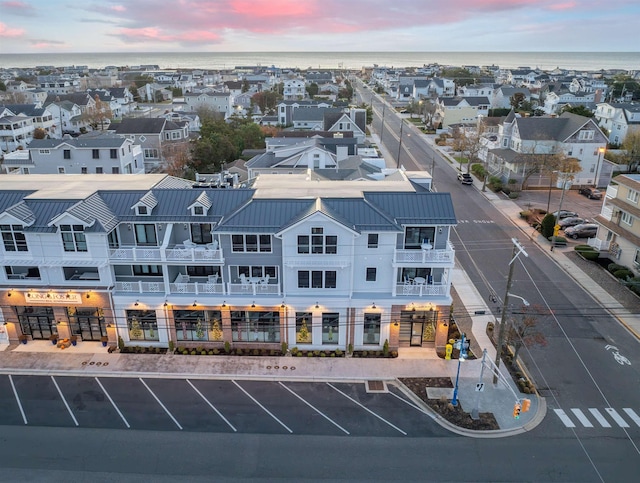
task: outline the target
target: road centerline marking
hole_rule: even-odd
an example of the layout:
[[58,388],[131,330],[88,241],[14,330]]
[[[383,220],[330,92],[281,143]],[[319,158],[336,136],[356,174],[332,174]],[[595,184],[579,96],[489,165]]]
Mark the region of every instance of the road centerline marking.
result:
[[50,376],[58,392],[68,411],[76,426],[80,426],[76,418],[71,409],[54,377],[55,376]]
[[127,428],[128,429],[130,429],[130,426],[128,422],[111,397],[102,384],[98,377],[95,377],[95,379],[98,384],[112,405],[123,421]]
[[286,429],[290,434],[294,432],[265,407],[243,388],[234,380],[232,381],[235,385],[256,404],[274,419]]
[[146,387],[149,392],[163,409],[167,414],[181,431],[183,428],[171,413],[155,394],[142,378],[139,378],[140,382]]
[[319,414],[333,424],[338,428],[348,435],[350,435],[349,431],[348,431],[336,422],[334,421],[299,395],[280,381],[279,380],[279,384],[292,394]]
[[352,398],[348,395],[334,386],[330,383],[326,383],[335,390],[354,403],[377,418],[384,422],[401,433],[406,436],[407,433],[382,417],[368,408]]
[[18,394],[11,375],[10,373],[8,376],[17,403],[21,414],[25,425],[29,424],[27,419]]
[[193,389],[205,402],[205,403],[209,405],[227,425],[235,432],[237,432],[237,430],[226,418],[200,391],[195,387],[189,379],[186,379],[186,381]]

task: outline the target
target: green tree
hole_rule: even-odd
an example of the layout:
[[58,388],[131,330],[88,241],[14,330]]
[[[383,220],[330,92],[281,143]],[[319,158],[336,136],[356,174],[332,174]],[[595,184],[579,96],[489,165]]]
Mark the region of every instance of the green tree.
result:
[[183,91],[182,89],[178,87],[173,87],[175,88],[171,88],[172,95],[174,98],[177,97],[182,97],[183,95]]
[[317,95],[319,91],[319,87],[317,83],[314,82],[306,86],[306,90],[310,98],[312,99]]
[[621,147],[624,151],[623,159],[628,166],[628,171],[631,173],[635,173],[640,163],[640,132],[636,131],[631,131],[627,133]]
[[252,97],[252,103],[258,106],[263,113],[271,112],[275,109],[277,104],[282,97],[275,91],[265,91],[256,93]]
[[441,71],[440,76],[445,78],[452,79],[458,87],[476,83],[480,76],[472,73],[467,69],[455,67],[456,68],[446,68]]
[[510,104],[515,110],[519,110],[521,109],[523,104],[526,100],[526,96],[522,93],[520,92],[516,92],[510,99]]
[[551,213],[546,214],[541,223],[541,227],[540,229],[542,236],[546,239],[553,235],[554,227],[556,223],[556,217]]
[[567,112],[575,114],[586,117],[594,117],[594,112],[589,109],[584,105],[580,105],[574,106],[567,105],[563,107],[562,112]]
[[248,80],[246,79],[244,79],[242,83],[241,90],[242,93],[248,92],[250,89],[250,84]]
[[632,98],[636,99],[640,98],[640,84],[628,75],[619,74],[607,82],[609,84],[610,94],[614,99],[624,97],[624,95],[630,92],[632,93]]
[[152,76],[148,75],[144,75],[140,74],[135,77],[133,81],[134,85],[138,88],[139,88],[149,83],[153,83],[154,82],[154,78]]
[[5,93],[7,89],[6,84],[2,81],[0,81],[0,91],[5,91]]
[[373,110],[371,106],[365,103],[361,103],[358,107],[358,108],[367,110],[366,111],[366,123],[367,125],[371,125],[373,121]]

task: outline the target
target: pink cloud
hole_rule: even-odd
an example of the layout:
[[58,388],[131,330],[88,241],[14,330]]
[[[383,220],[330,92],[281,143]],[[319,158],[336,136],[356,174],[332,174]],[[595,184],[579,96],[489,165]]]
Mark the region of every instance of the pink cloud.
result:
[[[329,35],[347,33],[378,31],[382,35],[391,30],[420,27],[443,26],[503,12],[542,10],[564,11],[576,7],[576,0],[474,0],[447,0],[445,9],[436,1],[422,2],[428,5],[420,5],[414,0],[181,0],[162,2],[155,0],[113,0],[112,4],[96,3],[80,7],[95,14],[101,14],[120,25],[114,34],[126,41],[172,42],[197,43],[220,42],[225,34],[231,31],[267,35]],[[596,8],[590,2],[584,9]]]
[[554,4],[547,7],[551,10],[560,11],[566,10],[573,9],[578,6],[576,2],[567,2],[566,3]]
[[5,11],[11,14],[25,16],[32,15],[36,13],[36,11],[33,6],[21,1],[13,0],[8,0],[0,2],[0,7],[7,10]]
[[14,38],[23,36],[25,32],[23,29],[8,28],[5,24],[0,22],[0,38]]
[[120,29],[115,34],[122,37],[129,42],[149,41],[162,42],[170,42],[191,43],[189,44],[215,43],[220,41],[220,36],[214,33],[203,31],[191,31],[182,33],[177,35],[173,34],[164,34],[159,28],[151,27],[137,29],[127,28]]

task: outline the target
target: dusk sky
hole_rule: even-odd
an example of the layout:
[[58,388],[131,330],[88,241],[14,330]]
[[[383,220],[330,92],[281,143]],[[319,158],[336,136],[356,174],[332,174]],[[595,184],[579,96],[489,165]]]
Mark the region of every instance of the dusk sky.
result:
[[84,2],[76,0],[0,0],[0,53],[135,52],[215,51],[220,52],[248,51],[470,51],[638,51],[640,44],[640,2],[635,0],[284,0],[105,0]]

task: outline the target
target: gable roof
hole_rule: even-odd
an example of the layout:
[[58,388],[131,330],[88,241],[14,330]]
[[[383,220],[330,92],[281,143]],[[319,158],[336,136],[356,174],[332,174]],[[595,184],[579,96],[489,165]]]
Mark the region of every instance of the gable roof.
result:
[[162,133],[168,121],[163,118],[124,118],[121,122],[112,124],[112,130],[118,134],[158,134]]

